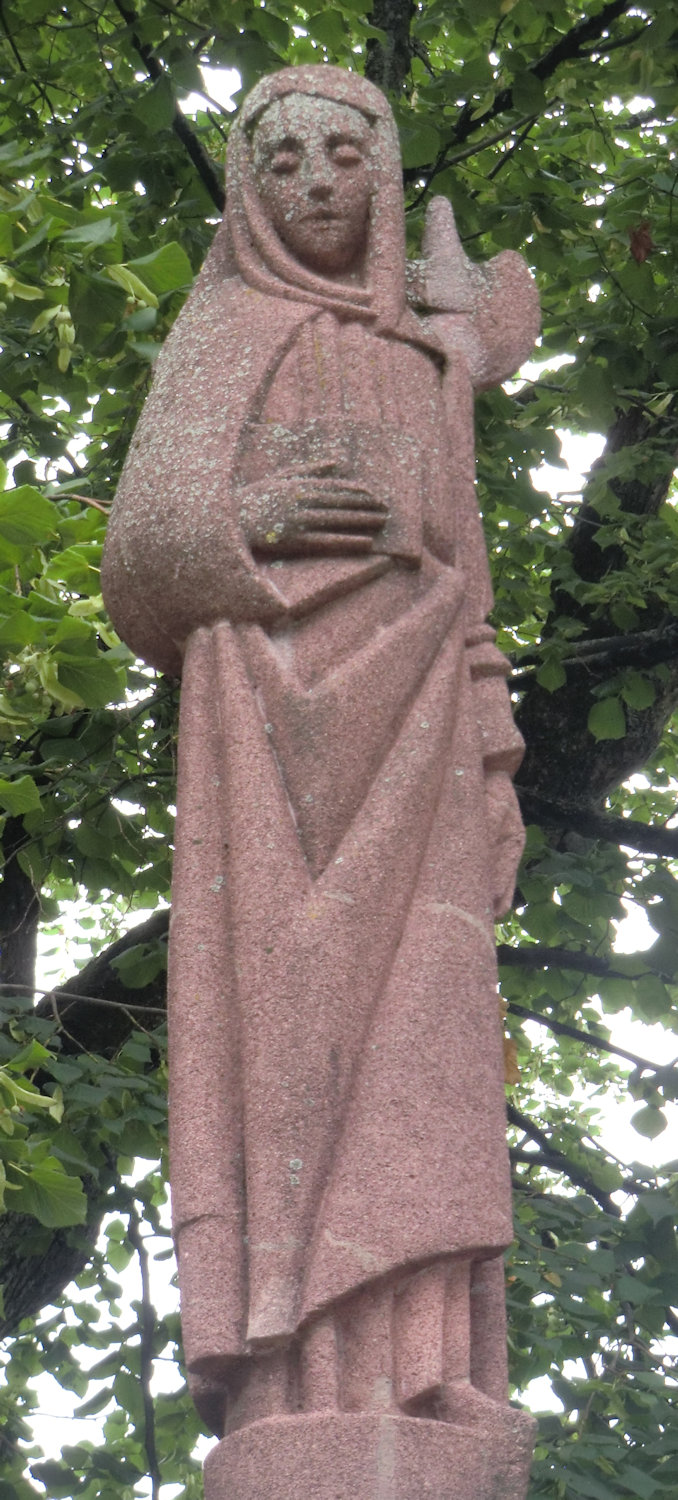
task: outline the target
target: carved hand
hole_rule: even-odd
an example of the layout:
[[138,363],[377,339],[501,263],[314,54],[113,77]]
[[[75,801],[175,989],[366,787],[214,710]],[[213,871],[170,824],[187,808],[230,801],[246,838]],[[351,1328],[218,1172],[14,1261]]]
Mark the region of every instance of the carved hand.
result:
[[373,538],[383,527],[388,515],[388,507],[369,492],[363,485],[335,473],[333,462],[292,470],[283,470],[266,482],[248,486],[242,493],[240,520],[251,549],[274,556],[334,555],[338,553],[365,553],[371,551]]
[[452,208],[448,200],[441,196],[435,196],[427,208],[423,245],[424,263],[421,271],[425,304],[432,311],[456,313],[472,313],[482,292],[485,279],[483,269],[467,257],[458,235]]
[[428,207],[423,246],[424,260],[418,263],[411,278],[413,299],[429,314],[437,337],[450,355],[460,353],[464,357],[473,387],[477,390],[487,389],[512,375],[532,351],[540,327],[539,302],[535,284],[523,258],[514,251],[504,250],[481,267],[469,260],[459,239],[451,206],[446,199],[436,196]]

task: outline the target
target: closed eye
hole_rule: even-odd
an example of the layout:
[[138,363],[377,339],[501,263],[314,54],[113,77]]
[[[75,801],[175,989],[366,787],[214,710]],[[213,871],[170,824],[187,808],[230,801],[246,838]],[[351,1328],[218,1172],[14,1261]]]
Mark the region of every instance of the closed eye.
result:
[[341,166],[356,166],[364,160],[364,154],[359,143],[344,139],[336,139],[329,142],[329,150],[334,161]]
[[282,148],[273,153],[269,161],[269,170],[278,175],[287,175],[293,173],[298,169],[300,162],[300,155],[299,151],[291,147],[287,148]]

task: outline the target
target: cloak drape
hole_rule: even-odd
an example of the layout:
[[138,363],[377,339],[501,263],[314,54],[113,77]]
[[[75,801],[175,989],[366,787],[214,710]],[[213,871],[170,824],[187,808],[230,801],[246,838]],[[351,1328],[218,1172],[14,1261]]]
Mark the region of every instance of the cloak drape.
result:
[[[290,1340],[306,1322],[379,1278],[455,1256],[478,1262],[500,1254],[512,1236],[493,925],[497,844],[487,777],[504,781],[521,756],[504,683],[505,666],[483,621],[492,598],[473,486],[472,385],[508,375],[527,351],[533,335],[508,336],[497,289],[518,273],[512,256],[490,274],[474,325],[484,364],[479,378],[468,345],[469,314],[457,315],[459,352],[406,306],[399,165],[388,106],[364,80],[341,74],[342,101],[364,111],[380,143],[365,288],[339,287],[297,266],[262,219],[251,177],[250,132],[271,99],[299,90],[339,97],[336,70],[302,67],[263,81],[231,135],[228,215],[199,281],[164,348],[117,495],[103,577],[111,615],[131,645],[163,669],[182,672],[177,832],[170,949],[171,1180],[187,1364],[207,1375],[247,1352]],[[275,486],[276,473],[325,461],[386,499],[390,518],[368,555],[281,557],[251,550],[244,525],[243,498]]]

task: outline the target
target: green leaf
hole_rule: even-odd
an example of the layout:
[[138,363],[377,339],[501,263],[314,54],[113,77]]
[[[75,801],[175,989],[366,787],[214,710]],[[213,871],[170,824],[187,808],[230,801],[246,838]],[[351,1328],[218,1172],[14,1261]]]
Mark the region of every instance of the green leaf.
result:
[[193,273],[191,264],[183,248],[176,242],[169,242],[150,254],[129,262],[129,269],[138,275],[153,293],[160,295],[188,287],[193,283]]
[[588,729],[596,740],[622,739],[626,732],[626,720],[623,705],[620,698],[611,696],[598,700],[592,707],[588,716]]
[[643,710],[652,706],[656,697],[656,689],[651,679],[638,672],[629,672],[626,676],[621,692],[622,697],[629,707],[636,710]]
[[631,1123],[639,1134],[650,1139],[654,1139],[661,1134],[667,1127],[667,1120],[665,1115],[658,1107],[648,1105],[632,1114]]
[[341,16],[336,9],[328,9],[309,18],[307,24],[309,34],[313,39],[330,48],[343,46],[346,34],[345,27]]
[[530,70],[515,75],[512,83],[513,103],[515,108],[523,114],[539,114],[544,107],[546,98],[543,82]]
[[[51,1153],[61,1162],[69,1166],[74,1166],[82,1171],[92,1173],[92,1152],[87,1150],[81,1141],[64,1125],[51,1137],[50,1144]],[[74,1077],[80,1077],[79,1070],[76,1068]]]
[[410,168],[428,165],[434,162],[440,148],[440,136],[436,127],[429,122],[423,120],[410,125],[401,125],[400,132],[403,167]]
[[640,1500],[650,1500],[660,1492],[660,1488],[654,1478],[640,1470],[637,1466],[629,1464],[619,1476],[622,1487]]
[[0,646],[13,653],[20,652],[22,648],[38,639],[41,632],[38,624],[25,609],[20,609],[0,622]]
[[129,948],[112,960],[112,965],[126,986],[132,989],[144,988],[166,969],[167,953],[165,944],[158,942],[153,944],[138,944]]
[[668,1194],[658,1191],[654,1191],[639,1194],[638,1205],[648,1214],[654,1225],[665,1219],[673,1221],[675,1214],[675,1206]]
[[31,776],[25,774],[11,780],[0,777],[0,806],[12,816],[17,816],[40,809],[40,794],[35,782]]
[[566,671],[561,661],[555,658],[549,658],[538,670],[536,676],[540,685],[550,692],[554,692],[566,682]]
[[111,1386],[104,1386],[103,1388],[90,1397],[84,1402],[76,1406],[74,1410],[74,1416],[80,1419],[97,1414],[103,1410],[110,1403],[113,1393]]
[[85,1223],[87,1209],[87,1200],[80,1180],[66,1174],[60,1163],[54,1157],[48,1157],[45,1161],[34,1167],[28,1175],[22,1175],[7,1205],[15,1211],[30,1214],[42,1224],[50,1228],[58,1228]]
[[7,490],[0,494],[0,535],[13,545],[23,547],[47,542],[55,536],[58,517],[54,503],[48,500],[33,486],[22,485],[12,490]]
[[67,655],[64,651],[54,653],[58,666],[58,680],[61,686],[76,697],[81,703],[90,708],[102,708],[111,702],[119,700],[124,690],[124,673],[101,655],[93,658]]
[[650,1022],[660,1021],[669,1015],[671,1008],[671,997],[665,985],[657,975],[652,973],[647,973],[638,977],[635,983],[636,1005],[639,1014],[643,1020]]
[[121,323],[126,310],[127,298],[124,289],[99,274],[85,275],[78,267],[71,271],[69,290],[69,306],[79,340],[87,350],[94,348],[100,343],[104,331]]
[[113,1389],[116,1401],[130,1414],[135,1421],[141,1419],[143,1412],[143,1393],[140,1381],[130,1373],[123,1370],[114,1378]]
[[85,249],[91,249],[114,243],[119,237],[119,226],[112,218],[98,212],[92,221],[63,231],[59,236],[60,245],[77,247]]
[[170,80],[164,75],[143,91],[135,107],[135,115],[149,131],[153,133],[171,127],[174,118],[176,105],[174,92]]

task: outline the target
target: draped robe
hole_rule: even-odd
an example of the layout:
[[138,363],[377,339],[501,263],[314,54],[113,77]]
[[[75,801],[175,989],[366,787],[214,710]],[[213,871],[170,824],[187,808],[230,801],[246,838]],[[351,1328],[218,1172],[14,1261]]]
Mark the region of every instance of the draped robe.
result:
[[[512,771],[521,756],[505,690],[505,664],[484,621],[491,598],[473,484],[472,373],[460,331],[458,354],[404,305],[388,329],[336,298],[262,280],[224,254],[223,234],[167,343],[130,452],[111,525],[103,580],[110,609],[129,643],[157,665],[182,674],[176,845],[170,949],[170,1114],[173,1217],[179,1259],[184,1342],[189,1370],[210,1379],[243,1355],[288,1342],[323,1313],[380,1280],[457,1257],[479,1265],[500,1254],[512,1237],[500,1024],[493,931],[493,832],[486,819],[486,777]],[[268,494],[277,474],[315,464],[361,483],[390,507],[384,528],[365,555],[276,555],[249,546],[243,522],[245,500]],[[510,372],[519,358],[514,339],[507,364],[485,382]]]

